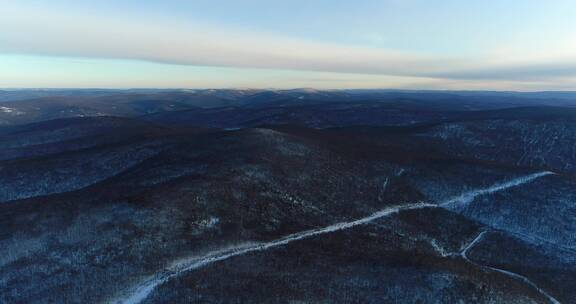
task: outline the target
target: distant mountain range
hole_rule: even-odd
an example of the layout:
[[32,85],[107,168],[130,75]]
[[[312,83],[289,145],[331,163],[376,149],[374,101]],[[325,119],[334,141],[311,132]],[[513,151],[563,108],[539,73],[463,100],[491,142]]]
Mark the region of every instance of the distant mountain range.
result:
[[0,90],[0,125],[22,124],[60,118],[94,116],[109,116],[136,117],[144,115],[171,111],[240,107],[247,109],[258,108],[269,108],[293,106],[308,106],[332,103],[357,104],[364,107],[381,107],[389,110],[394,109],[404,110],[408,107],[414,110],[438,111],[436,110],[457,111],[496,109],[521,106],[553,106],[576,107],[576,92],[550,92],[528,93],[501,92],[415,91],[371,90],[342,90],[322,91],[310,89],[280,90],[107,90],[86,90]]

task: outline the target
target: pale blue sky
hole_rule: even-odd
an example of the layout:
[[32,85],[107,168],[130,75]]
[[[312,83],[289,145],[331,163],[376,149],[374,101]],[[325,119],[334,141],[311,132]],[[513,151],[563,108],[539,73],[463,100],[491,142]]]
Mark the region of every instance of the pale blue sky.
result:
[[158,1],[116,0],[82,1],[76,0],[22,1],[0,0],[0,83],[0,87],[241,87],[393,88],[532,90],[576,90],[576,13],[576,0],[486,0],[482,1],[446,0],[298,0],[282,1],[266,0],[169,0]]

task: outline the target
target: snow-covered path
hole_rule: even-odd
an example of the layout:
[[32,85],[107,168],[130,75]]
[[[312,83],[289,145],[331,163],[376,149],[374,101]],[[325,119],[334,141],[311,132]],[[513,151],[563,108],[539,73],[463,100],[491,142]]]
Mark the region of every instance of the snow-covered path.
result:
[[[235,257],[255,252],[262,251],[281,246],[300,240],[323,234],[349,229],[361,225],[367,224],[376,220],[399,212],[405,210],[411,210],[424,208],[445,207],[452,204],[459,203],[469,203],[479,196],[493,193],[528,183],[541,177],[554,174],[555,173],[546,171],[516,178],[505,182],[496,184],[490,187],[472,190],[452,199],[438,205],[425,203],[418,203],[389,207],[383,209],[369,216],[354,221],[337,223],[323,228],[314,229],[294,234],[272,241],[249,246],[237,247],[222,251],[212,252],[202,257],[183,261],[170,268],[156,274],[138,285],[130,291],[125,297],[121,297],[110,302],[116,304],[136,304],[143,301],[159,286],[165,283],[169,280],[191,270],[198,269],[208,265]],[[466,252],[482,239],[484,232],[471,243],[462,251],[461,255],[470,262],[466,256]],[[540,291],[540,289],[526,278],[522,277],[524,281]],[[503,270],[492,269],[504,273],[506,272]],[[542,291],[541,294],[547,294]]]
[[482,231],[482,232],[478,234],[476,238],[475,238],[462,249],[460,253],[461,257],[470,262],[470,261],[467,256],[468,251],[472,249],[477,243],[479,243],[488,232],[489,231]]
[[111,303],[124,304],[134,304],[139,303],[146,299],[149,295],[157,286],[161,285],[170,279],[188,271],[200,268],[216,262],[225,260],[230,258],[285,245],[292,242],[323,234],[344,230],[371,222],[380,218],[394,214],[404,210],[419,209],[427,207],[437,207],[437,205],[420,203],[406,205],[389,207],[379,211],[367,217],[348,222],[342,222],[325,227],[306,231],[290,235],[273,241],[246,247],[239,247],[228,250],[211,253],[203,257],[181,263],[150,278],[136,287],[128,297],[113,301]]
[[467,256],[468,252],[480,242],[485,236],[489,231],[483,231],[460,251],[460,255],[463,259],[469,263],[481,268],[500,273],[512,278],[520,281],[530,286],[534,289],[544,297],[547,298],[550,303],[557,304],[561,303],[526,277],[516,273],[502,269],[484,265],[477,263],[473,261]]
[[516,187],[528,183],[545,176],[557,174],[549,171],[545,171],[523,176],[504,182],[495,184],[489,187],[470,191],[464,193],[454,198],[448,200],[440,204],[442,206],[447,208],[451,208],[460,205],[465,205],[471,203],[475,199],[480,196],[484,195],[491,194],[511,188]]

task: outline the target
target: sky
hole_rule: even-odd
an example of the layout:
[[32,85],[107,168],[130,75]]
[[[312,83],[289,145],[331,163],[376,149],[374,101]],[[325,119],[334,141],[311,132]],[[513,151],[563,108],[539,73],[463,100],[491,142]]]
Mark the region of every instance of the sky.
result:
[[314,88],[325,89],[368,88],[542,91],[547,90],[576,90],[576,1],[572,0],[329,0],[94,0],[0,0],[0,88]]

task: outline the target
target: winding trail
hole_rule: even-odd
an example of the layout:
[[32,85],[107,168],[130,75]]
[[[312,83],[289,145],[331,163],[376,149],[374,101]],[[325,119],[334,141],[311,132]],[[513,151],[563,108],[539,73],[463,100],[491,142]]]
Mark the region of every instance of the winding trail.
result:
[[545,171],[523,176],[504,182],[495,184],[489,187],[470,191],[464,193],[458,196],[440,204],[440,206],[447,208],[452,208],[458,205],[466,205],[470,203],[480,196],[485,195],[491,194],[528,183],[529,183],[539,178],[550,175],[555,175],[556,173],[549,171]]
[[485,265],[479,264],[471,260],[468,256],[468,252],[478,244],[485,236],[485,235],[491,231],[483,231],[478,234],[476,238],[475,238],[461,250],[460,255],[465,261],[482,269],[488,270],[500,273],[519,281],[520,281],[528,285],[534,289],[544,297],[551,303],[556,304],[560,304],[560,302],[553,297],[530,280],[526,277],[516,273],[502,269]]
[[488,232],[489,231],[482,231],[469,243],[460,251],[460,256],[466,260],[466,261],[471,262],[467,256],[468,251],[472,249],[475,245],[479,243]]
[[[286,245],[290,243],[320,235],[343,230],[370,223],[378,219],[392,215],[405,210],[412,210],[426,208],[437,208],[459,203],[469,203],[479,196],[493,193],[528,183],[537,179],[555,173],[546,171],[516,178],[505,182],[496,184],[490,187],[473,190],[438,205],[425,203],[418,203],[388,207],[366,217],[353,221],[337,223],[326,227],[309,230],[289,235],[269,242],[212,252],[202,257],[186,260],[155,274],[136,286],[125,295],[109,302],[115,304],[137,304],[143,301],[159,286],[171,279],[189,271],[201,268],[217,262],[244,255]],[[560,303],[543,291],[525,277],[499,269],[478,265],[478,267],[485,267],[523,281],[536,289],[542,294],[548,297],[555,304]],[[483,232],[464,248],[460,254],[467,262],[474,263],[467,258],[466,253],[480,241],[486,232]]]
[[404,210],[411,210],[437,206],[433,204],[419,203],[390,207],[386,208],[364,218],[349,222],[343,222],[335,224],[322,228],[314,229],[290,235],[276,240],[247,247],[239,247],[224,251],[219,251],[194,260],[184,262],[172,268],[155,275],[139,285],[134,289],[129,297],[111,302],[113,303],[122,304],[134,304],[139,303],[146,299],[153,290],[158,286],[183,273],[234,257],[244,255],[249,253],[267,250],[271,248],[282,246],[292,242],[309,238],[314,236],[349,229],[353,227],[366,224],[380,218],[392,215]]

